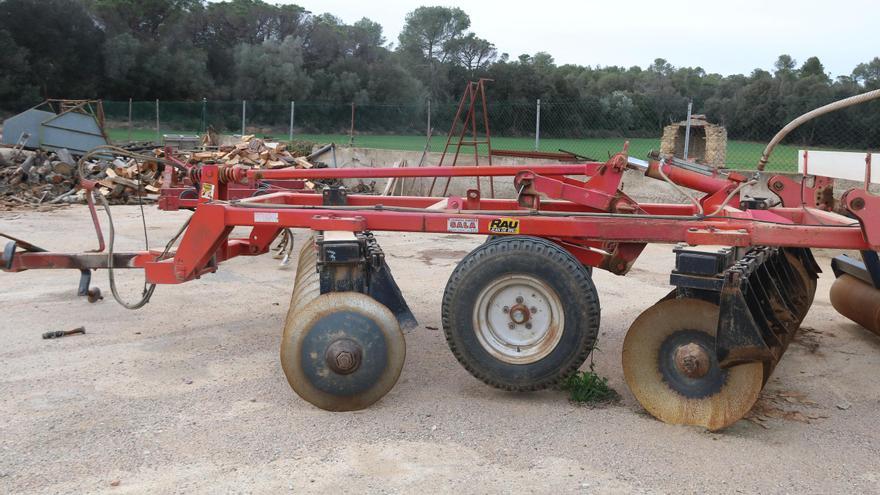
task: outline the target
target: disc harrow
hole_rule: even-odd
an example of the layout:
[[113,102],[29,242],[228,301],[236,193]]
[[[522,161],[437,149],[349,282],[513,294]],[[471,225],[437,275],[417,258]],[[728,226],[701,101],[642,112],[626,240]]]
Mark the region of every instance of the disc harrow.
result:
[[[655,416],[669,423],[699,425],[714,430],[728,426],[748,412],[796,333],[809,308],[816,286],[817,277],[809,250],[790,251],[783,248],[758,247],[750,249],[724,249],[715,253],[676,248],[676,267],[670,279],[676,290],[640,315],[627,332],[622,353],[624,374],[628,385],[640,402]],[[736,251],[745,251],[739,258]]]
[[[763,179],[760,172],[749,176],[653,153],[646,161],[628,156],[627,146],[607,161],[575,164],[474,167],[255,169],[209,164],[187,165],[165,157],[168,199],[159,206],[166,209],[190,208],[194,213],[163,251],[113,252],[113,232],[106,246],[92,198],[94,185],[84,181],[100,248],[86,253],[56,253],[10,236],[0,264],[5,271],[18,272],[33,269],[71,269],[81,271],[80,294],[87,294],[92,269],[142,269],[149,284],[180,284],[211,274],[234,257],[264,255],[281,236],[284,254],[293,251],[292,228],[306,229],[298,255],[296,277],[281,342],[281,366],[293,390],[311,404],[330,411],[350,411],[370,406],[390,391],[401,374],[406,352],[403,330],[418,325],[390,271],[375,232],[415,232],[485,236],[490,240],[467,254],[449,278],[442,299],[442,324],[451,352],[473,376],[494,387],[521,392],[552,387],[579,369],[595,346],[600,324],[599,292],[591,274],[598,269],[625,276],[648,243],[675,244],[676,264],[670,275],[671,293],[636,317],[623,340],[622,365],[628,387],[645,409],[660,420],[715,430],[729,426],[748,413],[806,317],[816,292],[819,269],[810,248],[832,248],[862,252],[863,263],[845,256],[831,263],[837,279],[831,294],[832,303],[844,315],[880,334],[880,220],[880,199],[863,188],[851,188],[838,199],[828,197],[833,178],[770,176],[766,184],[779,198],[748,198],[743,192]],[[511,177],[515,197],[483,199],[477,189],[443,197],[393,197],[350,194],[342,187],[328,187],[319,194],[296,192],[297,185],[317,179],[430,178]],[[638,202],[623,192],[621,181],[626,170],[698,193],[684,204]],[[239,228],[250,229],[246,236],[234,236]]]

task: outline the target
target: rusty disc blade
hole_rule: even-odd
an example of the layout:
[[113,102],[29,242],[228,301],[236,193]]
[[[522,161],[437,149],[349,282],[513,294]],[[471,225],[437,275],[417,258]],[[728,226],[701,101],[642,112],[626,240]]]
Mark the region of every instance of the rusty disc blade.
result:
[[339,292],[320,295],[306,303],[299,305],[288,315],[282,340],[281,353],[282,367],[290,385],[298,395],[319,408],[332,411],[350,411],[366,408],[384,396],[395,384],[403,367],[405,356],[405,341],[397,320],[388,308],[365,294],[353,292]]
[[[740,365],[726,369],[719,368],[715,354],[714,343],[719,311],[716,304],[697,299],[666,299],[643,312],[631,326],[624,340],[622,357],[625,379],[634,396],[649,413],[665,423],[702,426],[710,430],[722,429],[741,419],[754,405],[762,388],[763,380],[763,365],[759,362]],[[682,357],[689,367],[683,368]]]
[[817,281],[809,275],[807,270],[800,259],[790,252],[786,251],[784,254],[788,262],[790,263],[802,280],[806,291],[806,299],[801,307],[798,308],[797,314],[799,321],[803,321],[812,305],[817,287]]

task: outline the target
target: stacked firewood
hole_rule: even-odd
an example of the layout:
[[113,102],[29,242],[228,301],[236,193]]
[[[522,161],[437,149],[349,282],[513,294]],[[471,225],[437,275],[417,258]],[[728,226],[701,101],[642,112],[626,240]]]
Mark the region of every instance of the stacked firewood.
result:
[[242,165],[254,168],[266,169],[290,167],[301,168],[310,168],[315,166],[303,157],[296,156],[287,149],[287,144],[278,142],[268,142],[250,135],[243,137],[241,141],[233,145],[218,146],[215,150],[197,151],[190,152],[187,157],[191,163],[215,163],[229,165]]
[[[0,208],[7,209],[26,207],[44,207],[84,201],[84,192],[76,187],[79,181],[77,160],[65,149],[54,151],[0,148]],[[108,157],[89,161],[83,164],[83,178],[98,182],[98,190],[114,204],[133,203],[140,196],[146,200],[158,193],[159,181],[156,162],[140,162]]]
[[[80,165],[75,157],[65,149],[54,151],[0,148],[0,209],[57,205],[85,202],[85,191],[77,188],[79,176],[78,167],[82,167],[82,178],[98,183],[94,190],[106,197],[111,204],[135,204],[156,200],[162,185],[161,160],[165,151],[160,148],[139,152],[141,156],[156,157],[155,160],[114,156],[112,152],[97,156]],[[215,146],[203,146],[201,150],[174,152],[177,159],[190,165],[206,164],[237,165],[260,169],[325,167],[322,162],[311,162],[304,156],[314,143],[289,145],[285,143],[267,141],[253,136],[244,136],[238,143]],[[309,182],[306,187],[313,188],[317,185]],[[371,192],[375,187],[367,187]]]

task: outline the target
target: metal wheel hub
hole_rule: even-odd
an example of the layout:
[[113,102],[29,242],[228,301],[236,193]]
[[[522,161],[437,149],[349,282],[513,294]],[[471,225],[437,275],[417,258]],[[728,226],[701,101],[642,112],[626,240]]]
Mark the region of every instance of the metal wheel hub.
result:
[[327,348],[325,355],[325,360],[329,368],[338,374],[345,375],[352,373],[357,370],[361,363],[363,351],[360,345],[351,339],[344,338],[333,341]]
[[504,276],[488,284],[479,294],[475,305],[473,318],[476,335],[482,347],[494,357],[504,362],[514,364],[527,364],[536,362],[545,357],[555,349],[561,338],[564,327],[564,318],[561,300],[554,290],[544,282],[534,277],[516,274]]
[[338,310],[334,312],[330,312],[316,319],[302,339],[301,358],[301,369],[312,385],[323,392],[338,396],[348,396],[364,392],[376,383],[388,367],[388,344],[376,321],[368,316],[351,311]]
[[658,365],[664,380],[672,389],[686,397],[695,398],[707,397],[717,393],[723,388],[727,375],[727,371],[720,368],[714,353],[714,340],[705,333],[691,330],[681,330],[667,337],[660,347],[658,359]]
[[694,343],[690,343],[678,347],[675,351],[674,359],[676,367],[679,372],[692,379],[701,378],[708,373],[710,365],[710,358],[706,349],[699,345]]

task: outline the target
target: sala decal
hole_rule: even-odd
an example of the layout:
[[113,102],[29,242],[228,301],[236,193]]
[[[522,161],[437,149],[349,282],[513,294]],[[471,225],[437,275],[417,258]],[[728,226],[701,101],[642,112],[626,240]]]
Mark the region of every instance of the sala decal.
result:
[[472,233],[478,233],[478,219],[458,218],[449,218],[447,222],[447,232]]

